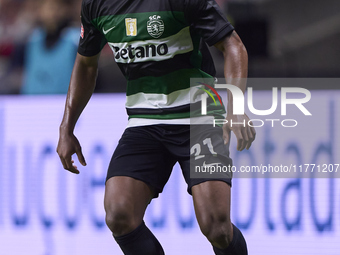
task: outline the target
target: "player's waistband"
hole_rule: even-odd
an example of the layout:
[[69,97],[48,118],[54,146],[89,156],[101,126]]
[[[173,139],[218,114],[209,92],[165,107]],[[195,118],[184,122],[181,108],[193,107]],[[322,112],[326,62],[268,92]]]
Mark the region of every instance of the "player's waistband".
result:
[[170,119],[159,119],[139,118],[130,118],[128,122],[127,128],[132,127],[140,126],[155,125],[160,124],[181,125],[188,125],[205,124],[209,124],[213,125],[214,121],[214,116],[201,116],[199,117],[186,118]]

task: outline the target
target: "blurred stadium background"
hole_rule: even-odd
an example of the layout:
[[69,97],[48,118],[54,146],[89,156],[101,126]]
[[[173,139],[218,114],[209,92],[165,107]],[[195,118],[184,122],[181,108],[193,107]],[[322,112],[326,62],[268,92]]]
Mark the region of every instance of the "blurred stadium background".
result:
[[[72,33],[80,33],[79,13],[81,0],[66,1],[60,0],[0,0],[0,255],[16,255],[24,253],[29,255],[122,254],[105,226],[102,202],[106,169],[110,157],[127,122],[124,106],[125,80],[112,58],[112,53],[108,47],[104,48],[101,57],[96,92],[78,123],[76,134],[81,141],[88,166],[81,169],[81,175],[75,176],[64,172],[55,151],[58,135],[58,127],[62,117],[65,94],[55,90],[49,93],[44,90],[32,92],[23,88],[30,71],[28,45],[38,39],[32,39],[38,28],[49,29],[50,50],[63,37],[65,29],[72,32],[69,41],[77,49]],[[311,90],[312,98],[306,106],[314,115],[309,118],[297,113],[284,117],[299,119],[299,126],[294,129],[263,127],[257,129],[257,140],[250,152],[237,153],[232,145],[231,155],[236,165],[281,164],[340,164],[340,137],[338,133],[340,124],[340,46],[340,2],[336,0],[317,1],[313,0],[220,0],[218,3],[236,28],[248,50],[249,58],[249,78],[271,78],[285,87],[298,86]],[[232,214],[233,221],[242,229],[247,240],[250,255],[316,254],[337,255],[340,249],[340,183],[338,178],[320,179],[309,178],[297,179],[272,178],[268,179],[234,179]],[[187,254],[213,254],[210,246],[200,232],[194,217],[191,199],[186,193],[186,187],[177,166],[161,198],[152,202],[146,214],[146,222],[163,244],[168,255]],[[272,84],[268,82],[257,82],[255,98],[257,108],[267,109],[270,105]],[[36,74],[35,79],[48,86],[59,81],[47,71]],[[212,48],[218,75],[222,77],[222,57]],[[50,12],[42,7],[45,3],[52,4],[57,12]],[[54,18],[60,20],[60,26],[49,25]],[[279,113],[274,113],[271,118],[283,119]],[[55,72],[59,71],[67,76],[67,70],[55,68]],[[24,94],[50,94],[29,96]]]

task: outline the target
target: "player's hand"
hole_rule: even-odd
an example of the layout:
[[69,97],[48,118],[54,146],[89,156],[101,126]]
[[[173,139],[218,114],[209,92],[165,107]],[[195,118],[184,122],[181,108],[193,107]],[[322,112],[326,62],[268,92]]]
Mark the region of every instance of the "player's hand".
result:
[[250,126],[249,127],[248,122],[253,126],[252,122],[249,122],[249,117],[245,114],[243,115],[228,115],[226,119],[227,123],[223,125],[223,137],[225,144],[229,143],[230,141],[230,134],[232,130],[235,135],[237,140],[237,150],[240,151],[244,150],[245,148],[248,150],[255,139],[256,133],[255,128]]
[[64,169],[76,174],[79,174],[79,171],[75,165],[73,164],[74,162],[72,159],[72,154],[76,154],[80,163],[84,166],[86,166],[86,162],[84,157],[82,153],[81,147],[77,138],[72,134],[70,135],[61,133],[59,139],[58,145],[57,148],[57,152],[63,165]]

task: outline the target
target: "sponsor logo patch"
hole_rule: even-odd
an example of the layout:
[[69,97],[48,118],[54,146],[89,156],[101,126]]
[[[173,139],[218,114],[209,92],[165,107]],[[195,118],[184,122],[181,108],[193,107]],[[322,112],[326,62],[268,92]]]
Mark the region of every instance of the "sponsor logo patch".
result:
[[111,46],[114,52],[116,61],[117,60],[122,59],[126,60],[130,59],[131,60],[136,59],[134,58],[140,59],[153,57],[166,55],[168,52],[168,48],[167,44],[163,43],[163,44],[156,45],[150,44],[143,46],[139,46],[135,47],[131,45],[125,48],[120,48],[116,46]]

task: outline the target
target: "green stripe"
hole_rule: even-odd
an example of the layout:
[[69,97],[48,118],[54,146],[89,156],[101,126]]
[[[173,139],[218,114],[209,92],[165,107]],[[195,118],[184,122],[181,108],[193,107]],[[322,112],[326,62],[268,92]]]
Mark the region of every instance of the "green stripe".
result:
[[[153,39],[153,37],[148,33],[147,28],[147,22],[150,20],[149,17],[155,15],[159,15],[164,24],[164,29],[163,33],[159,38],[165,38],[177,33],[182,29],[190,25],[185,20],[183,12],[176,12],[160,11],[158,12],[152,12],[136,13],[117,15],[102,16],[92,20],[92,24],[100,31],[107,30],[113,27],[116,27],[109,32],[105,36],[108,42],[117,43]],[[125,18],[137,18],[137,36],[127,36],[126,33]]]
[[127,86],[127,96],[142,92],[145,93],[166,94],[167,95],[175,91],[185,89],[190,87],[190,78],[212,78],[211,76],[202,71],[198,69],[183,69],[158,77],[148,76],[139,78],[139,79],[128,81]]

